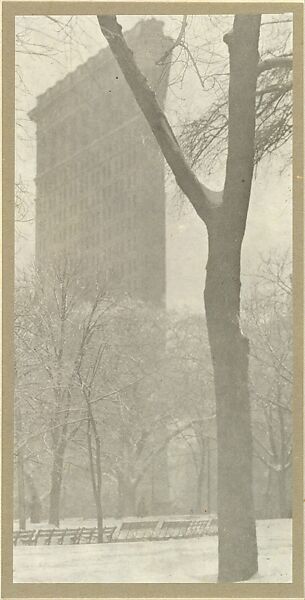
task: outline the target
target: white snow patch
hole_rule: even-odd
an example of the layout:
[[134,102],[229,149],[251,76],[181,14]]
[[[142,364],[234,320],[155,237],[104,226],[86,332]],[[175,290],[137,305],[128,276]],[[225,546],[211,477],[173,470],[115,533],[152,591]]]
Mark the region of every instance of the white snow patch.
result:
[[[13,577],[14,583],[125,583],[217,583],[217,536],[201,538],[150,542],[112,543],[108,544],[52,546],[15,546],[14,551],[14,562]],[[257,526],[259,553],[259,573],[249,581],[255,583],[292,583],[292,531],[291,520],[278,520],[258,521]]]

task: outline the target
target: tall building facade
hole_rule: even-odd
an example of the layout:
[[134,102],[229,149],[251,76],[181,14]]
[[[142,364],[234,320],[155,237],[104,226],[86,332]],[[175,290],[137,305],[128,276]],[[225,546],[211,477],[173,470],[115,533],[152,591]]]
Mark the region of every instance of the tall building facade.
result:
[[[121,290],[146,301],[161,303],[165,295],[165,210],[164,161],[156,142],[121,73],[110,51],[107,47],[38,97],[37,104],[29,116],[37,125],[36,228],[36,265],[41,268],[56,258],[65,256],[79,262],[80,267],[90,280],[98,273],[112,290]],[[157,62],[170,46],[172,40],[163,34],[163,23],[153,18],[140,22],[126,34],[127,42],[132,49],[137,63],[154,89],[161,105],[164,105],[168,82],[168,68]]]

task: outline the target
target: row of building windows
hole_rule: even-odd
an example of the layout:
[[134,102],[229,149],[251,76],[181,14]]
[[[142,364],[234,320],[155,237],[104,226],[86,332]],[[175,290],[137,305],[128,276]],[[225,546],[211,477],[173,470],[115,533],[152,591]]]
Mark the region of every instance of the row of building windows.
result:
[[[57,176],[65,180],[79,175],[82,171],[86,172],[106,160],[122,155],[119,159],[123,164],[117,163],[116,168],[125,168],[137,158],[137,153],[143,160],[143,154],[154,152],[157,148],[152,134],[143,120],[136,115],[130,122],[107,135],[95,136],[86,129],[88,136],[88,147],[79,149],[75,136],[82,137],[82,133],[75,126],[73,136],[63,133],[62,126],[58,131],[54,128],[47,133],[38,130],[37,140],[38,148],[38,177],[45,171],[51,171],[56,168]],[[62,164],[63,158],[59,150],[66,145],[68,145],[69,164]],[[95,132],[98,130],[95,125]]]
[[[83,152],[85,148],[90,147],[95,143],[99,141],[103,144],[103,149],[105,153],[111,153],[113,147],[123,147],[127,149],[128,145],[134,142],[134,133],[127,135],[123,130],[117,133],[113,133],[113,116],[111,113],[111,107],[104,108],[99,101],[100,106],[93,106],[91,110],[86,109],[76,114],[74,118],[70,117],[61,122],[57,122],[47,130],[42,130],[38,124],[38,155],[39,159],[38,164],[40,171],[48,168],[48,160],[52,165],[60,163],[72,154]],[[122,108],[115,111],[115,123],[119,124],[125,121],[132,119],[135,115],[131,113],[131,109],[122,103]],[[144,135],[142,131],[142,136],[137,139],[138,143],[144,144]],[[133,113],[137,113],[133,106]]]
[[[63,228],[67,230],[72,227],[92,232],[95,228],[107,230],[111,228],[123,235],[127,231],[131,232],[135,229],[140,228],[142,221],[141,216],[138,212],[134,197],[120,198],[107,203],[100,202],[98,206],[92,207],[83,204],[80,207],[78,203],[70,204],[64,202],[52,201],[41,201],[36,204],[36,218],[38,227],[42,227],[46,229],[50,227]],[[76,233],[70,229],[70,234]]]
[[[68,243],[64,244],[55,244],[55,251],[59,252],[63,255],[73,256],[76,261],[81,263],[84,267],[87,263],[87,267],[91,270],[96,266],[99,266],[100,270],[106,272],[111,271],[113,278],[135,278],[139,279],[140,274],[142,271],[137,259],[126,257],[123,262],[122,259],[117,253],[102,250],[98,251],[83,247],[79,244],[76,248]],[[37,240],[36,249],[37,255],[42,259],[49,255],[49,246],[45,239]]]
[[37,215],[43,215],[43,219],[47,220],[52,219],[64,220],[72,218],[76,215],[81,215],[83,219],[87,219],[87,215],[93,214],[95,221],[100,222],[101,219],[109,219],[113,218],[122,219],[126,219],[129,215],[136,214],[147,198],[142,195],[142,182],[133,178],[133,173],[126,178],[125,192],[123,194],[124,186],[124,182],[120,180],[85,194],[77,194],[75,186],[71,186],[71,188],[66,195],[64,190],[55,192],[54,195],[39,196],[36,201],[36,211]]
[[82,223],[74,222],[70,222],[65,225],[61,224],[58,228],[51,224],[46,230],[39,226],[40,235],[44,234],[42,242],[69,245],[78,246],[85,249],[100,247],[104,247],[105,254],[110,257],[112,255],[136,254],[138,250],[139,232],[132,229],[133,225],[131,222],[128,228],[124,225],[108,228],[92,228],[91,230]]
[[63,174],[51,174],[42,178],[37,181],[37,195],[53,195],[58,192],[63,198],[69,195],[84,194],[96,190],[104,189],[105,185],[114,186],[114,188],[110,187],[110,192],[116,188],[117,191],[127,190],[134,183],[138,183],[145,178],[146,172],[141,167],[136,158],[136,154],[131,151],[128,160],[121,154],[116,156],[114,160],[106,160],[98,166],[83,172],[77,172],[77,165],[74,165],[75,176],[68,177]]

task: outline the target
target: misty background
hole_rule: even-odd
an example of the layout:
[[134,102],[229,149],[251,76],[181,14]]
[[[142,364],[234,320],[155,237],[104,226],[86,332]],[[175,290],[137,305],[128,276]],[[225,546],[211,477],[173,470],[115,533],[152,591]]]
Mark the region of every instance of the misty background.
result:
[[[34,212],[36,157],[35,124],[28,119],[27,114],[36,104],[36,97],[106,46],[94,16],[55,17],[56,22],[37,16],[21,16],[16,18],[16,121],[16,181],[21,180],[26,187],[28,210],[26,222],[16,224],[16,269],[20,270],[34,261],[35,231]],[[292,194],[291,171],[289,164],[290,142],[275,155],[263,159],[254,173],[247,228],[243,244],[242,263],[242,280],[246,290],[262,257],[290,253],[292,237]],[[202,313],[202,304],[207,253],[207,236],[204,225],[176,187],[169,172],[166,177],[166,271],[167,307]],[[172,65],[165,109],[171,124],[178,129],[183,118],[195,118],[210,103],[214,91],[208,83],[204,92],[194,69],[188,68],[182,82],[175,83],[181,76],[181,66],[179,60]],[[231,29],[233,16],[190,17],[188,25],[188,39],[193,51],[198,51],[200,35],[205,27],[207,40],[201,60],[212,58],[221,64],[227,57],[227,49],[219,32]],[[222,190],[225,171],[225,156],[220,158],[212,175],[205,169],[199,170],[198,175],[205,184],[215,190]],[[176,38],[181,25],[181,16],[156,15],[164,24],[164,33]],[[145,16],[122,15],[119,19],[125,31],[142,19],[150,18]],[[69,19],[73,19],[73,36],[66,26]],[[277,17],[264,14],[263,22]],[[266,43],[262,27],[261,46]],[[50,48],[46,54],[43,49],[46,45]],[[58,20],[63,22],[62,29],[58,24]],[[292,29],[289,23],[287,31]]]

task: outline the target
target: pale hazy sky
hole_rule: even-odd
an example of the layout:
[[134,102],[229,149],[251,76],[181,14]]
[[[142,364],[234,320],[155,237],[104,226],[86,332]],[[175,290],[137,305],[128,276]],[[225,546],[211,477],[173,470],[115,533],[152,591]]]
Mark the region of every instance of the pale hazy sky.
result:
[[[34,181],[36,166],[35,127],[26,117],[26,113],[36,104],[36,97],[100,49],[105,43],[94,16],[74,17],[73,33],[68,36],[54,23],[42,17],[17,17],[16,29],[19,34],[16,57],[17,72],[16,99],[18,125],[16,131],[16,177],[22,177],[29,187],[31,198],[35,193]],[[185,307],[192,310],[201,310],[207,251],[207,238],[204,226],[187,202],[182,200],[169,178],[167,198],[167,299],[169,307]],[[291,246],[292,208],[291,175],[289,168],[280,174],[281,163],[277,156],[259,167],[253,183],[248,222],[243,248],[242,270],[246,276],[255,273],[262,253],[266,255],[273,251],[282,252]],[[169,88],[166,109],[170,122],[174,123],[186,115],[198,115],[211,100],[211,91],[203,92],[195,72],[189,71],[182,87],[178,84]],[[193,47],[204,39],[201,61],[207,60],[212,47],[214,60],[219,59],[219,64],[227,57],[226,47],[221,38],[231,25],[232,17],[228,16],[219,19],[196,17],[190,19],[189,39]],[[34,222],[17,225],[16,260],[17,266],[24,266],[34,259]],[[209,177],[204,172],[199,173],[202,181],[214,189],[221,189],[225,171],[221,167],[218,172]],[[175,37],[180,28],[181,16],[162,16],[165,26],[165,32]],[[142,17],[136,16],[123,16],[119,18],[124,30],[131,27]],[[41,47],[49,45],[49,57],[40,56]],[[171,71],[171,80],[174,80],[180,68],[179,63]],[[261,45],[266,43],[262,38]]]

